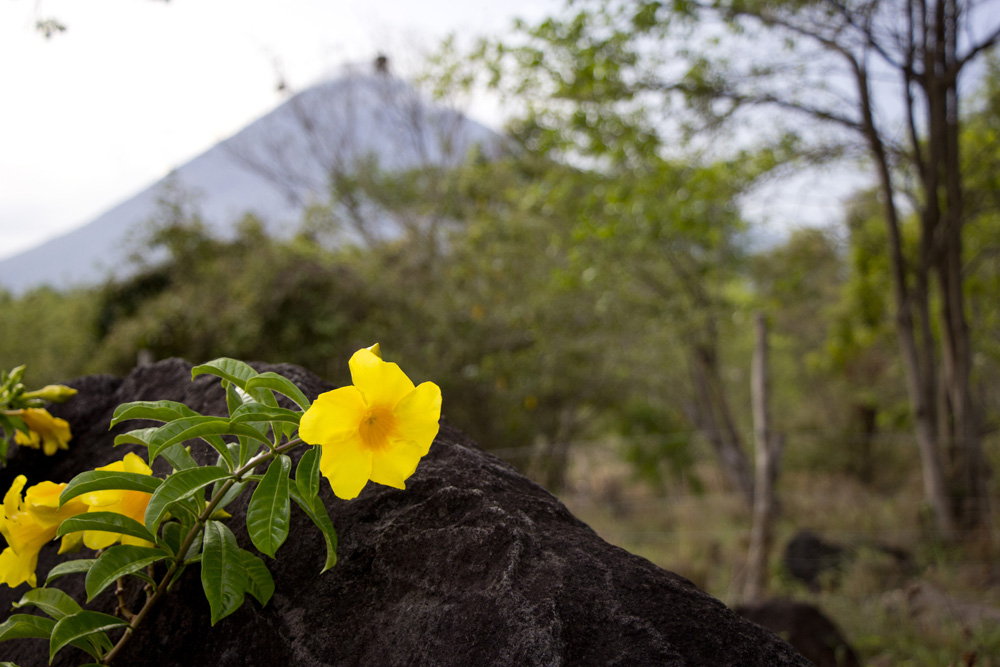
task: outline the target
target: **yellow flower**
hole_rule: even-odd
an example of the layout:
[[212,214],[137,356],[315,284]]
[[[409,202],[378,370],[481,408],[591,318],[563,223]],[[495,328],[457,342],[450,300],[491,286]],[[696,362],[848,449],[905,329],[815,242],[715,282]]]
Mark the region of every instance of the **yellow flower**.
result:
[[[37,584],[35,572],[40,549],[55,537],[59,523],[72,516],[86,511],[86,505],[74,499],[59,507],[59,495],[67,484],[57,484],[46,481],[28,488],[23,500],[21,494],[27,480],[25,476],[18,475],[5,496],[3,512],[0,516],[0,530],[9,545],[0,555],[0,583],[4,583],[13,588],[27,581],[33,588]],[[79,539],[79,534],[70,534],[63,537],[60,553],[70,550]]]
[[29,435],[19,431],[15,431],[15,442],[20,445],[37,449],[41,447],[47,456],[51,456],[59,449],[67,450],[71,435],[68,421],[53,417],[47,410],[40,408],[24,408],[13,413],[13,415],[23,420],[30,430]]
[[427,454],[439,427],[441,392],[437,385],[427,381],[416,387],[395,363],[385,363],[370,348],[357,351],[349,361],[353,385],[321,394],[301,418],[299,435],[306,443],[322,446],[320,469],[338,498],[349,499],[356,497],[369,480],[400,489],[405,488],[405,481],[415,470],[420,458]]
[[[96,511],[120,513],[143,524],[146,509],[152,494],[131,490],[105,490],[83,494],[80,498],[87,507],[88,512]],[[123,544],[141,546],[153,546],[148,540],[112,532],[88,530],[83,532],[83,542],[90,549],[104,549],[119,541]],[[110,471],[136,473],[147,475],[153,474],[151,468],[136,454],[128,453],[123,460],[95,469],[101,471]]]

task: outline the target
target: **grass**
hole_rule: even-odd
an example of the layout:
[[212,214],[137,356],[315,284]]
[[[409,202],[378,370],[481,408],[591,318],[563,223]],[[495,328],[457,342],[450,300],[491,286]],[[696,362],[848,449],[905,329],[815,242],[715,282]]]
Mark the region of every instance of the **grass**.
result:
[[[971,536],[960,545],[945,545],[936,539],[923,498],[919,468],[892,470],[892,484],[868,485],[836,472],[793,470],[781,474],[778,493],[782,509],[770,562],[769,594],[814,603],[834,622],[855,649],[863,665],[871,667],[908,666],[953,666],[1000,667],[1000,546],[995,538]],[[749,513],[740,497],[723,492],[714,467],[703,463],[698,470],[707,490],[700,496],[683,487],[661,492],[633,480],[630,470],[612,450],[594,446],[575,451],[568,488],[560,497],[570,510],[608,541],[692,580],[696,585],[730,605],[738,603],[749,532]],[[781,563],[781,554],[788,540],[800,529],[810,529],[824,539],[850,548],[853,556],[841,570],[823,577],[819,590],[811,590],[791,576]],[[901,564],[879,546],[899,548],[909,553],[908,563]],[[992,535],[1000,535],[1000,522],[996,522]]]

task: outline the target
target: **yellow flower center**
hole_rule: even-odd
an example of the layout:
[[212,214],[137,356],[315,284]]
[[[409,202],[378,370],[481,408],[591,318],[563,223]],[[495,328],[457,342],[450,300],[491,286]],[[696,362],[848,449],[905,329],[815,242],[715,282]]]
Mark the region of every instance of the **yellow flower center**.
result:
[[391,408],[384,406],[373,406],[367,410],[362,419],[359,428],[359,435],[364,446],[368,449],[374,451],[382,450],[388,446],[390,437],[396,429],[396,421]]

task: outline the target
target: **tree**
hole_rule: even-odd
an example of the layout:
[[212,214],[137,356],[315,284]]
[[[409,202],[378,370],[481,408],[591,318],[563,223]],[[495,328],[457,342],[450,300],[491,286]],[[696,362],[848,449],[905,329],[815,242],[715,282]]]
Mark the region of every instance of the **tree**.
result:
[[[971,385],[972,347],[964,292],[963,235],[967,221],[961,152],[962,84],[974,64],[1000,40],[1000,22],[974,0],[682,0],[670,3],[646,0],[624,0],[615,4],[587,3],[565,19],[549,19],[523,33],[526,45],[515,51],[523,62],[545,73],[543,91],[581,101],[578,126],[591,131],[611,127],[585,112],[602,96],[613,92],[619,119],[655,106],[673,109],[680,99],[695,113],[698,128],[729,126],[743,118],[785,129],[786,143],[807,158],[864,154],[876,174],[886,230],[897,339],[923,472],[925,493],[942,534],[952,538],[960,528],[984,527],[988,520],[988,468],[983,457],[979,416]],[[918,251],[908,262],[901,229],[906,212],[912,208],[919,220]],[[773,110],[786,113],[791,122],[779,124]],[[658,127],[647,115],[640,128]],[[659,129],[673,118],[661,116]]]

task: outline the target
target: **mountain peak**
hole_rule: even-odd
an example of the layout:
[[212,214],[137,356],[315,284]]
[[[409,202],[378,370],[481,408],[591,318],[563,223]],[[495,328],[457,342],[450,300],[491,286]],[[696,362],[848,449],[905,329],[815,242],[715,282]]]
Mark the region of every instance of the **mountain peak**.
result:
[[363,163],[387,171],[401,171],[422,166],[457,166],[473,146],[482,145],[492,152],[500,148],[500,136],[455,110],[431,103],[408,82],[392,75],[389,60],[371,63],[345,65],[339,73],[295,94],[253,123],[174,170],[171,174],[76,229],[22,253],[0,261],[0,287],[16,294],[41,285],[63,288],[94,284],[127,271],[130,238],[156,215],[166,192],[180,192],[192,198],[196,211],[212,233],[229,237],[238,219],[251,212],[264,222],[268,231],[281,236],[297,225],[306,204],[329,199],[328,186],[331,178],[352,173]]

